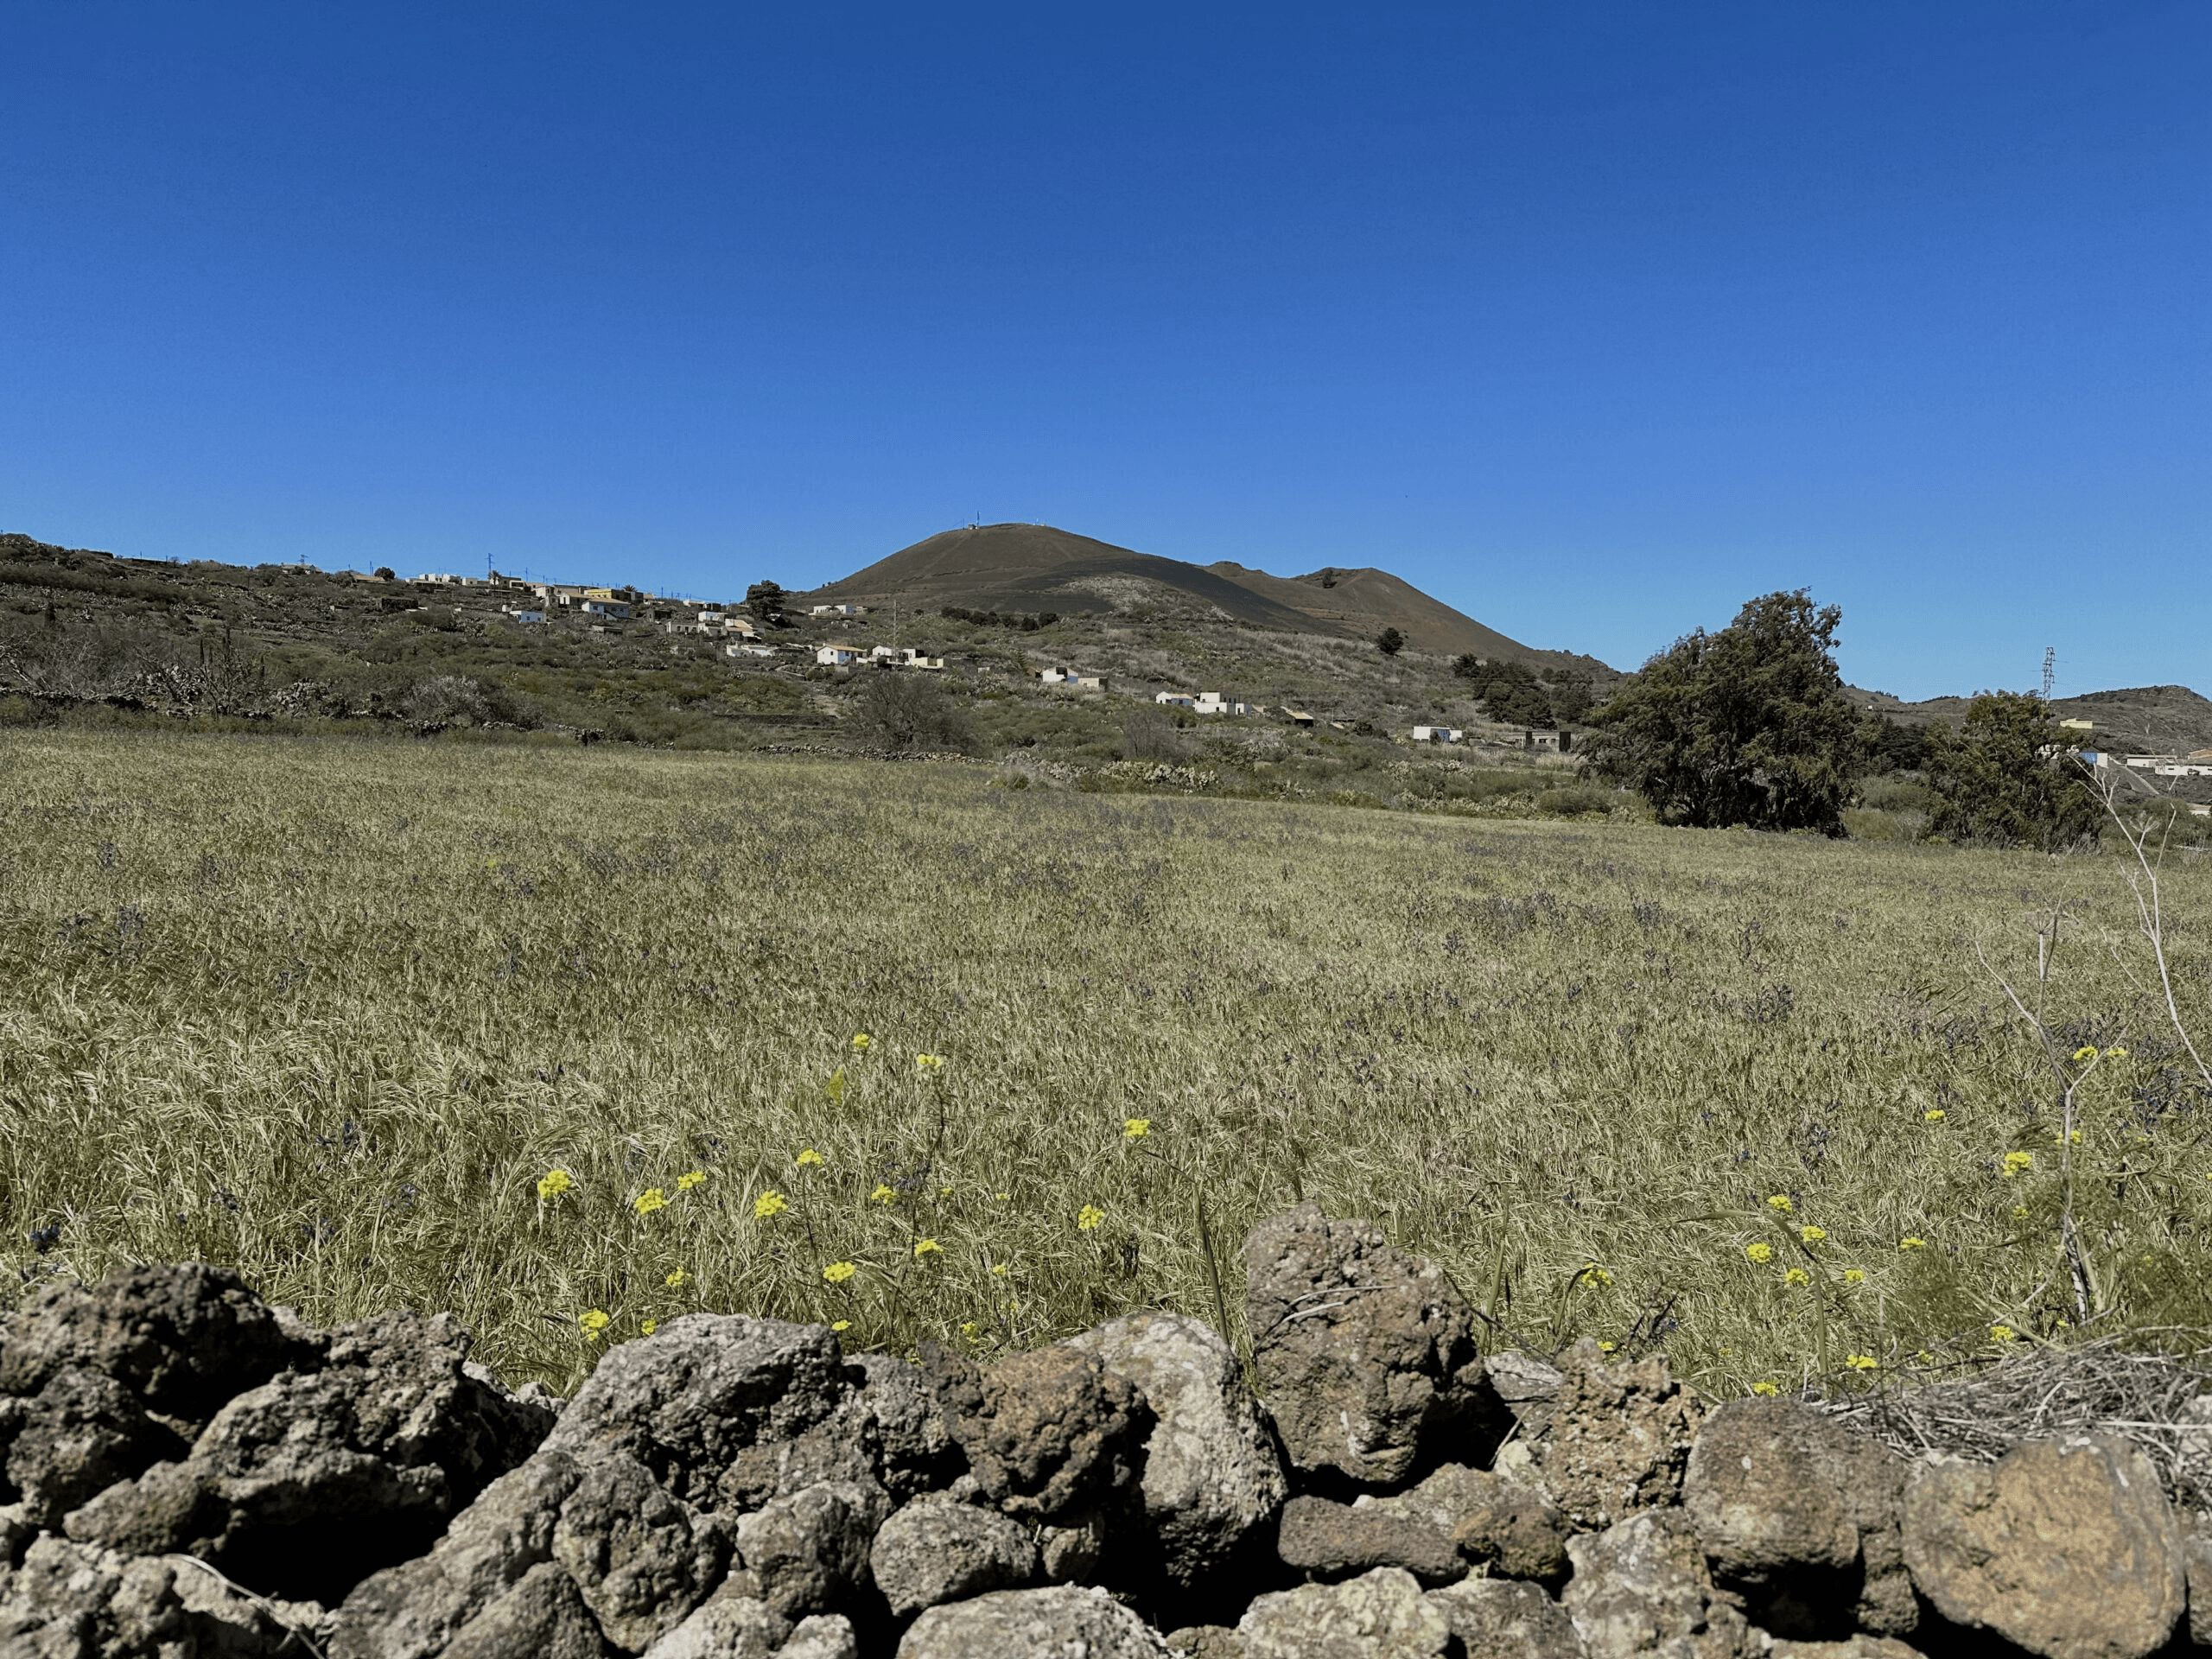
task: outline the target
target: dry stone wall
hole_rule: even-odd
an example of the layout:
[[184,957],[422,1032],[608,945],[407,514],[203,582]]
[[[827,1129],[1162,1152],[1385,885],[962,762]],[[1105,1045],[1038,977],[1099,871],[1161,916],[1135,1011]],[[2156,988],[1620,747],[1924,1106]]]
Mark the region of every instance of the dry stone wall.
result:
[[50,1285],[0,1328],[0,1659],[1910,1659],[1914,1654],[2113,1659],[2212,1653],[2212,1529],[2172,1508],[2142,1452],[2113,1434],[2031,1441],[1993,1464],[1901,1456],[1815,1406],[1776,1399],[1705,1407],[1653,1358],[1616,1366],[1589,1343],[1553,1358],[1477,1352],[1472,1313],[1437,1267],[1309,1205],[1262,1224],[1245,1250],[1255,1393],[1228,1344],[1197,1319],[1147,1312],[987,1368],[927,1344],[919,1361],[845,1354],[829,1329],[734,1316],[693,1316],[608,1352],[572,1401],[501,1388],[450,1319],[396,1315],[318,1332],[208,1267],[132,1268],[98,1286]]

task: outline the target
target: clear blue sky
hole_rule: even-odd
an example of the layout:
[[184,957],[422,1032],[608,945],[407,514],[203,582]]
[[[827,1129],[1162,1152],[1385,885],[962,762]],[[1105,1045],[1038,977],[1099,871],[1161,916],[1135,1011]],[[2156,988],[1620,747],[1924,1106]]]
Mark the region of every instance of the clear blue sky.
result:
[[2061,692],[2212,676],[2212,5],[2161,3],[976,7],[14,3],[0,6],[0,528],[139,555],[607,575],[717,596],[766,575],[804,587],[970,518],[1045,521],[1155,553],[1290,572],[1376,563],[1529,644],[1587,650],[1625,667],[1760,591],[1802,585],[1843,605],[1846,673],[1906,696],[2031,682],[2055,644]]

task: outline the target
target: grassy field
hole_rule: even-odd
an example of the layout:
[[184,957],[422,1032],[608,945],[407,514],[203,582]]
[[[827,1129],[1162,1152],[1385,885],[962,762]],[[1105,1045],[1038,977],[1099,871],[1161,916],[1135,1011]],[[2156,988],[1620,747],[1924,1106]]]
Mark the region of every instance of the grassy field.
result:
[[[1632,1351],[1661,1348],[1709,1392],[1897,1377],[2082,1330],[2212,1324],[2203,1269],[2212,1196],[2212,1124],[2168,1022],[2115,861],[1662,830],[1641,823],[1475,821],[1400,811],[1007,787],[987,768],[471,745],[16,732],[0,735],[0,1249],[10,1295],[56,1270],[96,1276],[121,1261],[199,1258],[238,1265],[264,1294],[326,1322],[398,1306],[457,1311],[503,1374],[570,1385],[602,1345],[697,1307],[848,1322],[855,1345],[1031,1346],[1135,1305],[1239,1318],[1243,1230],[1303,1196],[1440,1257],[1505,1343],[1548,1349],[1586,1332]],[[2047,998],[2080,1103],[2080,1142],[2062,1149],[2052,1068],[1977,953],[2032,995],[2038,918],[2068,906]],[[2209,870],[2191,862],[2166,881],[2183,1007],[2207,1014]],[[2088,1276],[2078,1288],[2058,1244],[2069,1179]]]

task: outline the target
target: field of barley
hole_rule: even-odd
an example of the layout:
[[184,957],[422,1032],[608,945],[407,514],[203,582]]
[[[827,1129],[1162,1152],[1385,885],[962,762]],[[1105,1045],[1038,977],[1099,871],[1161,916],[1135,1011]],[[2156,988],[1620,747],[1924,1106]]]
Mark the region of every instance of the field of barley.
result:
[[[987,768],[435,743],[19,733],[0,741],[0,1298],[132,1260],[207,1259],[324,1323],[398,1306],[457,1312],[504,1376],[569,1387],[604,1346],[701,1307],[842,1323],[852,1346],[1030,1347],[1135,1305],[1239,1319],[1239,1240],[1260,1215],[1309,1198],[1440,1258],[1486,1319],[1486,1341],[1547,1350],[1589,1333],[1627,1353],[1663,1349],[1706,1391],[1876,1386],[2035,1343],[2126,1330],[2180,1347],[2208,1341],[2212,1113],[2171,1020],[2120,862],[1594,823],[1471,822],[1391,811],[1007,789]],[[2168,953],[2184,1020],[2212,1028],[2212,872],[2194,862],[2164,874]],[[2001,977],[2047,1020],[2056,1058],[2008,1003]]]

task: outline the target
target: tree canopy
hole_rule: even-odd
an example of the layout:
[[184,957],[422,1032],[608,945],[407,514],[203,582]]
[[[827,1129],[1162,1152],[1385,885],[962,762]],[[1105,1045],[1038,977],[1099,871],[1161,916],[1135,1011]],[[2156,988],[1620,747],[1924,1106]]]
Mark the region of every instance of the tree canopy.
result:
[[2094,842],[2101,823],[2101,803],[2086,781],[2048,706],[2032,694],[1999,691],[1977,694],[1955,732],[1939,728],[1930,734],[1924,775],[1942,798],[1929,819],[1929,832],[1949,840],[1983,845],[2029,847],[2049,852]]
[[1840,811],[1865,755],[1859,722],[1845,696],[1833,653],[1841,612],[1835,605],[1817,607],[1804,589],[1770,594],[1745,603],[1732,625],[1714,634],[1698,629],[1650,659],[1591,717],[1597,732],[1585,743],[1591,771],[1639,791],[1668,821],[1701,828],[1742,824],[1761,829],[1841,833]]

